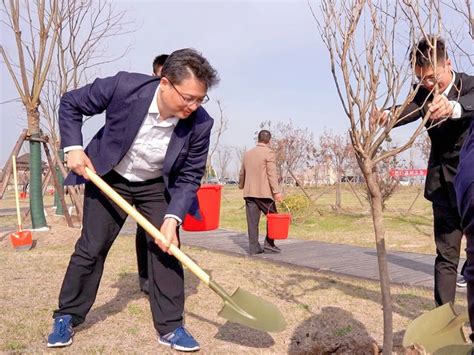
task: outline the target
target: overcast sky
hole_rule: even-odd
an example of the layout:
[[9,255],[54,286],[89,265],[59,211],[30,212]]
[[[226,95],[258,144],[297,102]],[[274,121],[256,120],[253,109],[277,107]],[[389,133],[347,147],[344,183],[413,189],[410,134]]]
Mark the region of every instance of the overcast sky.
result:
[[[315,23],[306,1],[178,1],[113,1],[119,10],[127,10],[127,19],[137,31],[129,35],[109,40],[106,46],[111,55],[119,53],[128,43],[134,47],[125,58],[101,68],[100,76],[112,75],[121,70],[150,73],[153,56],[186,47],[192,47],[200,51],[220,73],[221,84],[209,93],[210,99],[220,99],[229,122],[228,129],[222,138],[225,145],[252,147],[254,135],[261,121],[284,121],[292,119],[296,127],[307,128],[317,136],[326,128],[338,132],[347,130],[348,120],[343,113],[330,72],[328,53],[321,40]],[[19,101],[0,105],[0,150],[0,166],[4,164],[21,131],[26,125],[26,116]],[[3,63],[0,66],[1,81],[0,102],[4,102],[18,97]],[[102,123],[101,117],[89,120],[84,131],[85,140],[89,139]],[[14,44],[12,34],[0,31],[1,44],[11,51]],[[204,106],[216,119],[218,110],[214,100]],[[396,134],[403,135],[403,128]]]

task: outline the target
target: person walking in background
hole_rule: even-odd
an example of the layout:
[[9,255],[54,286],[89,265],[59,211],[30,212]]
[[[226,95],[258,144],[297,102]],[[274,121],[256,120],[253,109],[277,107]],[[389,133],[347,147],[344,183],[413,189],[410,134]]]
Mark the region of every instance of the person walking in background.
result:
[[[141,291],[147,295],[149,294],[148,267],[147,254],[148,254],[146,232],[141,226],[137,224],[135,243],[136,247],[137,262],[139,283],[139,287]],[[153,76],[160,78],[161,76],[161,71],[165,62],[169,55],[165,54],[162,54],[155,57],[152,64],[153,68]]]
[[243,190],[243,194],[245,202],[249,242],[249,253],[252,255],[268,252],[278,253],[282,250],[274,244],[274,240],[266,236],[263,249],[258,241],[260,214],[277,213],[275,201],[280,202],[283,200],[278,180],[275,154],[270,147],[271,133],[267,130],[261,130],[258,134],[258,142],[256,146],[245,153],[242,164],[239,176],[239,188]]
[[[460,150],[467,135],[473,112],[474,96],[474,77],[454,71],[446,50],[444,39],[430,36],[419,41],[410,51],[414,73],[419,81],[419,87],[413,100],[400,115],[401,119],[395,126],[404,125],[424,117],[429,113],[429,119],[426,126],[431,142],[431,148],[425,187],[425,197],[432,202],[434,225],[434,232],[437,256],[435,260],[434,271],[434,296],[436,307],[455,300],[457,272],[459,262],[462,236],[461,219],[457,208],[456,193],[454,186],[454,177],[458,168]],[[376,119],[381,122],[385,121],[388,113],[383,111]]]
[[155,57],[152,64],[153,72],[153,76],[161,77],[161,71],[166,60],[169,56],[168,54],[162,54]]
[[[184,298],[184,276],[182,264],[168,252],[171,244],[179,247],[179,226],[187,213],[197,216],[199,207],[196,196],[205,169],[213,120],[201,105],[208,101],[207,91],[219,82],[216,71],[201,54],[192,49],[182,49],[172,53],[163,66],[161,79],[147,75],[123,72],[104,79],[96,79],[93,83],[67,93],[62,97],[59,110],[59,123],[62,145],[67,155],[67,165],[72,171],[65,180],[66,185],[85,184],[83,226],[65,275],[59,297],[59,308],[53,312],[53,330],[48,338],[48,347],[69,346],[73,339],[73,327],[83,323],[95,300],[107,255],[127,216],[125,212],[102,193],[88,178],[85,167],[97,172],[108,184],[158,228],[165,237],[166,242],[156,241],[147,234],[147,241],[150,301],[153,323],[159,337],[159,343],[180,351],[196,351],[201,347],[183,324]],[[82,133],[83,115],[93,116],[105,111],[105,123],[84,151]]]

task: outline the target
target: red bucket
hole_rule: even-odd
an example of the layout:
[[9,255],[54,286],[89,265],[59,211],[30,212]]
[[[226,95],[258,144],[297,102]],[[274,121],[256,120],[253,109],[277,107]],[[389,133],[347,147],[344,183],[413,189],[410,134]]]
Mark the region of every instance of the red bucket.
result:
[[197,195],[199,203],[202,220],[199,220],[188,214],[185,217],[183,224],[183,229],[187,231],[205,231],[217,229],[219,226],[220,213],[221,195],[222,185],[203,185],[197,190]]
[[268,238],[273,239],[284,239],[288,238],[289,227],[291,220],[291,214],[283,214],[273,213],[271,214],[267,214],[267,228]]

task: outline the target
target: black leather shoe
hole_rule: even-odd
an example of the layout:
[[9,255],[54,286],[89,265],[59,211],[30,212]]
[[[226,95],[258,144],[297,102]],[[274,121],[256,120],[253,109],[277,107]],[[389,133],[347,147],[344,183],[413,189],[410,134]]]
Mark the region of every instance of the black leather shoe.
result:
[[255,252],[251,251],[249,253],[250,256],[259,255],[257,254],[261,254],[265,251],[262,249],[259,250]]
[[264,250],[265,252],[276,253],[281,253],[281,249],[280,248],[276,246],[272,246],[267,244],[268,245],[264,245]]

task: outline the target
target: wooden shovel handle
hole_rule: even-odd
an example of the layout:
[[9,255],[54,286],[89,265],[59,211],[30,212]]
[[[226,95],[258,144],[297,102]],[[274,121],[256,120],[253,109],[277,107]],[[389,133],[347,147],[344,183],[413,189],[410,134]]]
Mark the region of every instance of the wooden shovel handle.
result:
[[[87,167],[85,169],[91,181],[104,193],[119,206],[155,239],[160,241],[166,244],[166,238],[161,232],[115,191],[100,177]],[[174,256],[203,282],[208,286],[210,282],[210,276],[203,270],[190,258],[175,245],[171,245],[169,249]]]
[[19,203],[18,182],[17,173],[16,158],[15,154],[12,154],[12,167],[14,183],[14,189],[16,206],[17,218],[19,231],[22,231],[22,227],[20,209]]

